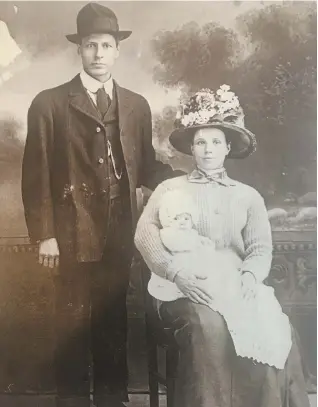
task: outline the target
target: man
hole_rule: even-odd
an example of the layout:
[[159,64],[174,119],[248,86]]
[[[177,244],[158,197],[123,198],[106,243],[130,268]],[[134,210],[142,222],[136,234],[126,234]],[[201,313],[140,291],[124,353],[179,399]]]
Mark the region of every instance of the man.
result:
[[35,97],[28,112],[28,130],[22,171],[22,190],[25,215],[30,237],[33,242],[39,242],[39,262],[50,269],[59,266],[59,271],[55,277],[57,333],[56,362],[57,403],[59,407],[88,407],[90,387],[89,366],[92,358],[94,403],[98,407],[122,406],[121,402],[127,400],[126,325],[126,294],[133,248],[133,231],[137,219],[136,189],[142,185],[152,190],[157,183],[149,181],[164,168],[163,164],[156,162],[152,144],[151,115],[148,103],[143,97],[119,86],[112,78],[111,69],[119,54],[119,43],[130,36],[131,31],[119,31],[116,15],[109,9],[93,2],[81,8],[77,18],[77,34],[67,35],[68,40],[78,45],[78,52],[82,59],[83,71],[69,82],[52,89],[45,90]]

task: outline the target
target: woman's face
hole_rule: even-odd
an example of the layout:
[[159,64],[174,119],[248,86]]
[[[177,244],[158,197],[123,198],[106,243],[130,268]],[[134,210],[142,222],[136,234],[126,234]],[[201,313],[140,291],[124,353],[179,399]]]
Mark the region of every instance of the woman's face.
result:
[[192,149],[192,153],[198,167],[204,170],[212,170],[222,168],[226,157],[230,150],[230,145],[227,143],[225,135],[223,131],[217,128],[202,128],[197,131],[194,136],[193,144]]

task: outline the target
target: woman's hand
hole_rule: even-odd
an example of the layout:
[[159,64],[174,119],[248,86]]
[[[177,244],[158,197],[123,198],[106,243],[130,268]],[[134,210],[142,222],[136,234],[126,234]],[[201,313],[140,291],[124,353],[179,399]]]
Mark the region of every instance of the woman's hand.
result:
[[248,300],[251,299],[255,298],[256,292],[256,280],[254,276],[251,272],[244,272],[241,278],[241,286],[243,297],[243,298]]
[[200,282],[208,277],[202,275],[191,272],[191,274],[183,271],[177,274],[174,281],[179,289],[185,295],[192,301],[196,303],[202,304],[208,306],[213,299],[206,290]]

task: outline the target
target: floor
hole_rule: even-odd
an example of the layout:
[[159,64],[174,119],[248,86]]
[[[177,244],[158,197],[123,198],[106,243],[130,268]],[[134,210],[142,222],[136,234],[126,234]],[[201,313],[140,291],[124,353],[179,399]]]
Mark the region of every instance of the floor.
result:
[[[36,397],[32,396],[0,396],[0,406],[3,407],[55,407],[54,397],[50,396],[40,396]],[[128,407],[149,407],[149,399],[148,395],[142,395],[134,394],[130,396],[130,402],[125,404]],[[311,407],[317,407],[317,395],[310,395],[310,399]],[[160,396],[160,407],[166,407],[166,403],[165,396]]]
[[[127,403],[127,407],[144,407],[149,406],[148,397],[149,396],[141,395],[132,395],[130,403]],[[317,407],[317,396],[315,395],[310,395],[310,401],[311,407]],[[165,397],[163,396],[161,397],[160,398],[160,407],[166,407]]]

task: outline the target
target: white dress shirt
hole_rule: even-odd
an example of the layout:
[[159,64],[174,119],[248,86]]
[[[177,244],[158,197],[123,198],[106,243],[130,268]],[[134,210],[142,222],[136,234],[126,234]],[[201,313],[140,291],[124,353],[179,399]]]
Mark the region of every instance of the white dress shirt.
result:
[[80,78],[85,89],[95,105],[96,105],[96,93],[98,89],[103,87],[110,98],[112,101],[113,91],[113,80],[111,75],[109,79],[109,80],[104,83],[101,82],[97,80],[89,75],[83,70],[80,74]]

